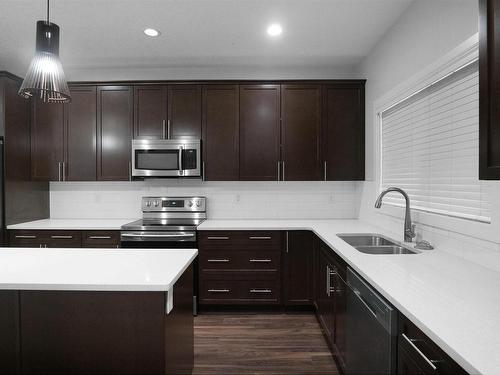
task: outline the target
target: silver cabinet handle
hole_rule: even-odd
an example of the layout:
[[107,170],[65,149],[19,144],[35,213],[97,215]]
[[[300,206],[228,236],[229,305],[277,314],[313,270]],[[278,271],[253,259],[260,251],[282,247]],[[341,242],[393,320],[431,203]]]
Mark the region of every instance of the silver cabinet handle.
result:
[[216,263],[227,263],[231,261],[228,259],[208,259],[207,262]]
[[329,298],[330,296],[330,268],[327,264],[326,271],[326,293]]
[[89,236],[88,239],[110,239],[113,237],[109,236]]
[[270,263],[271,261],[271,259],[249,259],[249,262],[258,263]]
[[225,236],[208,236],[207,239],[210,240],[229,240],[229,237]]
[[58,162],[58,181],[60,182],[62,177],[61,176],[61,162]]
[[272,290],[270,289],[250,289],[249,293],[263,293],[267,294],[272,293]]
[[213,293],[228,293],[231,291],[228,289],[208,289],[208,292]]
[[286,253],[290,252],[289,251],[289,233],[290,232],[286,231]]
[[73,236],[71,235],[51,235],[51,238],[54,239],[73,239]]
[[162,139],[166,139],[166,122],[163,118],[162,123]]
[[327,161],[324,161],[324,181],[327,181]]
[[405,341],[420,355],[432,369],[434,371],[438,370],[434,363],[438,363],[442,361],[432,360],[431,360],[425,356],[425,355],[414,343],[420,341],[418,340],[408,338],[403,332],[402,336]]
[[170,118],[167,122],[167,139],[171,139],[171,133]]
[[35,239],[38,237],[35,235],[15,235],[15,238],[22,239]]
[[252,240],[270,240],[273,238],[270,236],[250,236],[249,239]]
[[277,181],[280,181],[280,161],[278,161],[277,164]]

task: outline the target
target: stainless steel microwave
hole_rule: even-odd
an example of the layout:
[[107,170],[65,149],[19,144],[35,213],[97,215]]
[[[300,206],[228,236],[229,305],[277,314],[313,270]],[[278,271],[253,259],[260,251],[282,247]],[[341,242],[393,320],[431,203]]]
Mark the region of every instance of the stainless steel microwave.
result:
[[132,140],[132,177],[201,177],[201,140],[178,139],[180,140]]

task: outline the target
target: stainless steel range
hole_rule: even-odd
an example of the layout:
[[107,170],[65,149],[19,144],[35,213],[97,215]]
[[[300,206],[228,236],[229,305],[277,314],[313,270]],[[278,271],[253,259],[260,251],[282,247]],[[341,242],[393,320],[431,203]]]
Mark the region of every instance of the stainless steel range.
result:
[[132,223],[126,224],[121,227],[121,245],[125,248],[196,248],[196,227],[206,219],[206,197],[142,197],[142,206],[143,218]]

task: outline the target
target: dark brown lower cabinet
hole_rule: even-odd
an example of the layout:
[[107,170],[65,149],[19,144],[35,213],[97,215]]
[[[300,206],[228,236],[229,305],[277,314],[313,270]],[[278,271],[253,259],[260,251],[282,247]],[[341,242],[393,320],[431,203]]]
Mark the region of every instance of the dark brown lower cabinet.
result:
[[20,350],[19,323],[19,295],[17,291],[2,290],[0,293],[0,374],[5,375],[18,374],[20,371],[20,359],[21,361]]
[[311,305],[313,300],[313,281],[312,277],[313,267],[313,233],[309,231],[285,231],[285,243],[283,277],[284,304],[288,306],[297,305]]
[[397,366],[398,370],[398,374],[404,375],[425,374],[452,375],[464,375],[468,373],[453,360],[408,319],[400,313],[398,319],[398,362]]
[[[165,313],[165,292],[61,291],[0,291],[0,306],[0,325],[3,329],[0,338],[2,350],[0,355],[1,373],[43,374],[191,374],[194,360],[194,339],[192,307],[193,270],[191,265],[173,287],[174,308],[169,314]],[[19,331],[21,336],[20,357],[18,355]]]
[[9,247],[16,247],[69,248],[118,248],[121,244],[119,231],[98,230],[90,231],[68,230],[9,230]]

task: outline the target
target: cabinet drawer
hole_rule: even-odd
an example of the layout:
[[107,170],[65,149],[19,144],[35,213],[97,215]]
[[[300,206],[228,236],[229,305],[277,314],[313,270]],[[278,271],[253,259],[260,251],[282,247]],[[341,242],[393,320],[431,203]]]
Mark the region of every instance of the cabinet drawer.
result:
[[108,248],[116,248],[120,246],[120,231],[107,231],[97,230],[95,231],[83,231],[82,236],[82,247],[95,248],[101,248],[99,247]]
[[9,246],[14,247],[40,247],[43,241],[41,233],[37,231],[21,230],[14,231],[9,231]]
[[225,279],[221,280],[202,280],[200,284],[200,303],[205,304],[278,304],[280,299],[280,286],[278,280],[238,280]]
[[[436,344],[430,339],[418,328],[403,315],[399,313],[398,328],[398,352],[403,353],[406,357],[411,359],[412,363],[422,370],[424,373],[428,373],[444,375],[463,375],[468,374]],[[398,363],[398,367],[402,367],[403,363]]]
[[201,231],[199,234],[199,243],[200,247],[227,247],[236,245],[240,248],[269,248],[280,249],[281,245],[281,232],[277,231],[211,231],[207,232]]
[[49,247],[53,248],[76,247],[81,247],[82,242],[81,239],[81,231],[69,231],[63,230],[65,231],[47,231],[45,234],[45,244]]
[[260,251],[250,250],[241,250],[224,249],[220,250],[210,250],[200,251],[199,258],[200,268],[202,271],[213,270],[278,270],[280,267],[281,254],[279,250]]

